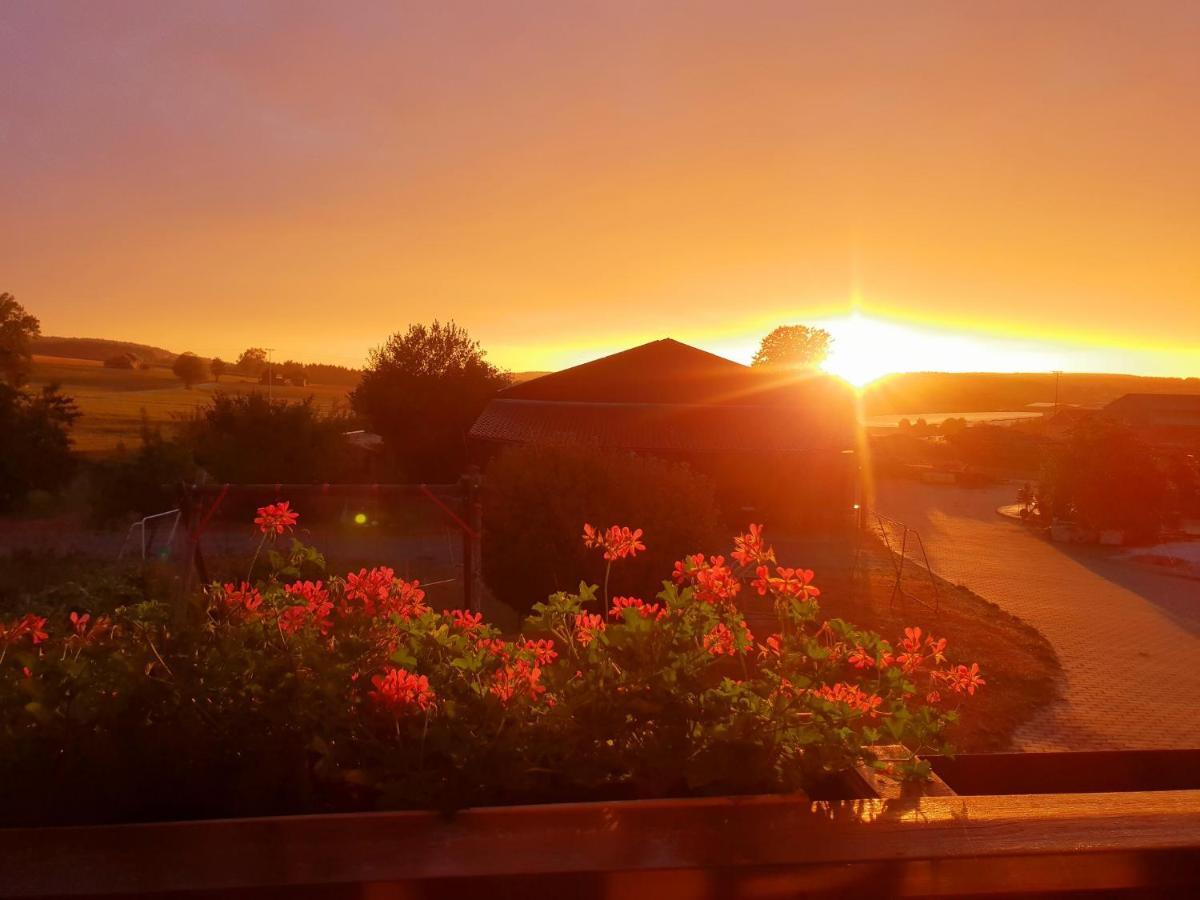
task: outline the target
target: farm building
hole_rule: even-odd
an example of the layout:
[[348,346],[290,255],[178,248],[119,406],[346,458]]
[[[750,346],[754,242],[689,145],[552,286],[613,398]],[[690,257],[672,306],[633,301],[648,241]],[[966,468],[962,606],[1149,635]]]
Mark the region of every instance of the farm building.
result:
[[1200,447],[1200,394],[1127,394],[1107,405],[1103,410],[1106,414],[1131,426],[1148,442],[1154,445],[1166,447]]
[[858,488],[857,421],[853,392],[842,381],[814,372],[782,374],[751,368],[670,339],[663,339],[510,387],[489,403],[469,432],[474,448],[484,457],[506,445],[539,444],[586,446],[638,453],[685,461],[713,479],[729,513],[751,512],[794,525],[823,525],[835,520],[852,522]]

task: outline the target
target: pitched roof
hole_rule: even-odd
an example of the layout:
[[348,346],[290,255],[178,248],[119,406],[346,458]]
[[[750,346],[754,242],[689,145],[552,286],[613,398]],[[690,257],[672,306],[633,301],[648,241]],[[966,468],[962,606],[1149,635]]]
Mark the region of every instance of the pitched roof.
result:
[[823,374],[783,375],[753,369],[666,338],[508,388],[488,404],[469,432],[473,439],[492,442],[584,445],[659,452],[774,452],[839,451],[856,447],[856,418],[852,392],[844,383]]
[[760,389],[762,379],[748,367],[669,338],[651,342],[586,363],[512,386],[500,393],[503,399],[524,400],[623,403],[678,403],[716,405],[745,403],[747,395]]

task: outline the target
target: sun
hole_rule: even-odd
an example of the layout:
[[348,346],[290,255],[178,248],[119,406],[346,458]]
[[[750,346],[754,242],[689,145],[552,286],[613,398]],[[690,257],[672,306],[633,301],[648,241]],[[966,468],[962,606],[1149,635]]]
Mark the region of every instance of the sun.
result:
[[829,354],[822,366],[825,370],[858,387],[862,387],[884,376],[904,369],[908,352],[902,329],[855,313],[838,320],[831,321],[826,326],[833,338]]

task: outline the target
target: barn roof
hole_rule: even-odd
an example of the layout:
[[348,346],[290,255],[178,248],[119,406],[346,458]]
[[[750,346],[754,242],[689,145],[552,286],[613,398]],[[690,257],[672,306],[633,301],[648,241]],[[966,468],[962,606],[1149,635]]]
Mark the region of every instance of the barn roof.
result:
[[471,429],[470,437],[487,442],[585,445],[660,452],[767,452],[838,451],[855,448],[855,410],[852,391],[842,382],[821,374],[787,375],[765,373],[666,338],[506,389],[486,407]]

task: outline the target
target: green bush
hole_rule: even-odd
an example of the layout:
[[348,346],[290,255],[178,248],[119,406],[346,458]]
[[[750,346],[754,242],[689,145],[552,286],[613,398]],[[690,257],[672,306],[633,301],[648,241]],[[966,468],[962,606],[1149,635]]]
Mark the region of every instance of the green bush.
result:
[[714,543],[721,531],[713,484],[686,465],[653,458],[584,447],[511,447],[495,458],[485,471],[483,561],[485,581],[497,598],[521,612],[551,593],[575,588],[581,575],[599,580],[604,568],[579,542],[581,522],[599,526],[635,524],[656,537],[647,552],[612,576],[612,593],[655,593],[662,572],[670,570],[674,560]]
[[180,441],[191,450],[197,463],[219,482],[238,483],[318,483],[338,481],[346,471],[348,462],[344,433],[353,426],[345,415],[324,412],[315,405],[311,397],[299,402],[269,399],[264,393],[256,391],[246,394],[216,393],[210,404],[184,423]]

